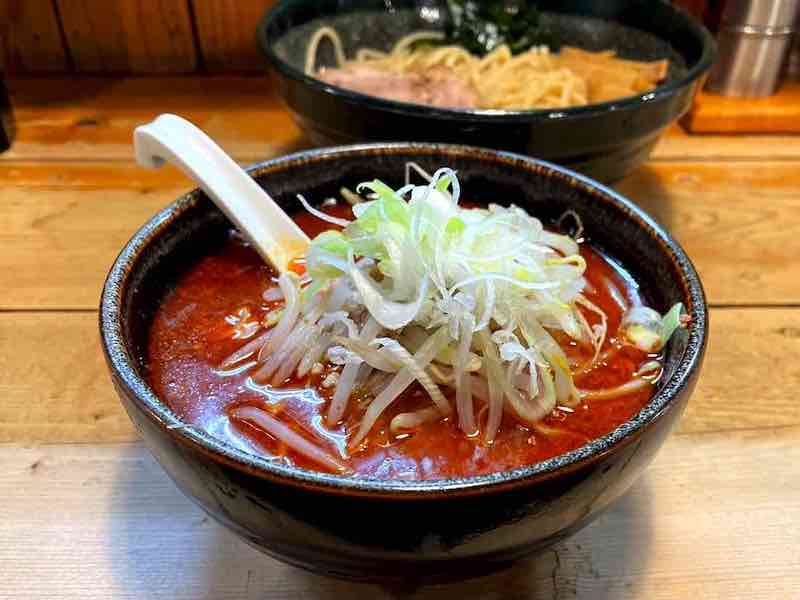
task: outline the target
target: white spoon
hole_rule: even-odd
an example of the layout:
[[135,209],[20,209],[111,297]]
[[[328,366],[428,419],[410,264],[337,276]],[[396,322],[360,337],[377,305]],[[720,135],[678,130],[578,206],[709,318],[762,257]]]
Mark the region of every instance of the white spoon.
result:
[[282,273],[286,271],[292,260],[305,254],[310,239],[270,196],[213,141],[201,130],[183,118],[170,114],[163,114],[148,124],[137,127],[134,132],[134,145],[137,162],[144,167],[157,168],[168,162],[174,164],[195,181],[234,224],[247,235],[262,257]]

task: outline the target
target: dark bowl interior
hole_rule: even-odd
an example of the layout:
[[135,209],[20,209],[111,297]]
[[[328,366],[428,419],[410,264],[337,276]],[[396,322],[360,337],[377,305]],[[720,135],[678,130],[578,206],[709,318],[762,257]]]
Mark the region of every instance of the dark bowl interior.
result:
[[[116,389],[149,448],[182,490],[219,521],[262,550],[294,564],[346,577],[389,578],[413,570],[419,575],[457,576],[497,567],[551,543],[586,524],[631,484],[651,459],[682,412],[696,380],[705,347],[707,314],[702,288],[694,268],[677,243],[641,211],[615,193],[577,175],[524,157],[465,147],[395,144],[311,151],[257,165],[249,171],[286,210],[297,210],[296,192],[318,200],[337,195],[339,188],[377,177],[395,186],[401,186],[405,162],[414,161],[430,171],[445,164],[458,170],[464,197],[474,202],[514,202],[548,223],[572,208],[581,215],[589,241],[625,266],[640,283],[650,303],[662,312],[676,302],[683,302],[693,320],[668,343],[664,376],[651,402],[636,416],[609,434],[570,453],[514,471],[464,479],[416,482],[352,479],[280,466],[230,446],[200,431],[171,428],[181,422],[154,394],[146,382],[145,341],[156,306],[201,254],[223,244],[232,225],[200,191],[191,192],[154,217],[124,248],[108,276],[101,303],[100,326],[103,345]],[[510,537],[501,529],[512,522],[518,529]]]
[[[443,9],[444,2],[429,0],[384,1],[380,0],[286,0],[280,3],[259,23],[258,42],[277,75],[278,89],[297,121],[315,144],[362,142],[369,140],[427,141],[470,144],[524,153],[561,164],[605,182],[618,179],[645,160],[662,130],[688,110],[700,80],[710,66],[714,52],[714,41],[704,27],[686,14],[663,0],[613,0],[601,2],[574,0],[541,2],[543,23],[560,43],[592,50],[615,49],[622,57],[639,60],[671,59],[668,79],[653,92],[605,103],[559,110],[517,111],[451,110],[386,100],[334,87],[304,74],[306,47],[311,34],[320,26],[332,26],[342,37],[346,55],[352,57],[357,48],[367,46],[387,50],[406,33],[421,29],[442,29],[449,14]],[[317,66],[333,64],[332,48],[323,43]]]

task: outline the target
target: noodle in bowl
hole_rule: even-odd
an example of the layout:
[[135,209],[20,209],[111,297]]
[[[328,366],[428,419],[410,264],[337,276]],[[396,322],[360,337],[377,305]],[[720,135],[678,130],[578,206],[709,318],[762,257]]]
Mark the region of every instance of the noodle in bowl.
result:
[[[434,87],[462,85],[475,92],[473,97],[462,103],[446,97],[439,105],[455,108],[475,108],[495,110],[527,110],[581,106],[650,91],[667,76],[668,64],[666,60],[643,62],[618,59],[613,51],[589,52],[571,47],[562,48],[559,53],[552,53],[547,46],[537,46],[515,56],[507,45],[501,45],[484,57],[477,57],[460,46],[452,45],[430,48],[413,49],[420,42],[444,40],[444,33],[431,31],[413,32],[401,38],[388,53],[366,47],[358,49],[353,60],[347,60],[339,34],[332,27],[324,26],[315,31],[308,43],[305,62],[305,73],[328,82],[368,93],[370,88],[364,81],[373,72],[400,75],[424,77],[423,83]],[[331,43],[337,63],[337,68],[316,70],[318,51],[323,43]],[[390,86],[382,95],[397,98],[395,86]],[[342,77],[342,71],[355,77]],[[411,96],[397,99],[412,101]]]
[[[668,3],[630,0],[611,6],[581,2],[550,2],[541,4],[542,18],[557,36],[562,49],[568,46],[601,55],[593,71],[605,66],[604,50],[614,49],[618,56],[645,63],[666,59],[670,62],[666,79],[648,92],[623,95],[608,87],[606,96],[594,94],[589,78],[587,104],[550,108],[518,109],[479,108],[477,93],[468,81],[448,74],[444,85],[438,68],[424,73],[382,71],[353,61],[359,59],[386,60],[401,39],[414,32],[444,29],[442,22],[421,18],[418,3],[412,0],[393,1],[391,14],[380,1],[361,0],[333,10],[308,0],[278,3],[259,25],[258,42],[276,78],[276,89],[312,143],[319,146],[367,141],[402,140],[466,144],[526,154],[567,166],[602,181],[616,180],[645,160],[661,132],[689,108],[700,78],[707,71],[713,56],[713,39],[702,27]],[[386,87],[404,95],[391,97],[347,87],[348,80],[333,84],[320,78],[320,69],[352,79],[349,69],[366,69]],[[340,53],[329,37],[321,34],[312,75],[305,74],[310,40],[324,26],[334,30],[341,42]],[[580,100],[560,84],[542,92],[552,103]],[[452,56],[468,64],[462,52]],[[354,63],[346,69],[338,68],[347,61]],[[419,41],[410,50],[426,47]],[[583,62],[578,54],[569,61]],[[612,78],[599,77],[601,85]],[[555,59],[551,48],[547,60]],[[567,60],[563,50],[558,60]]]
[[260,549],[290,563],[335,576],[386,581],[464,577],[496,569],[568,535],[594,518],[641,473],[678,419],[694,386],[705,346],[706,313],[702,289],[693,268],[680,247],[642,212],[618,195],[574,174],[522,157],[460,147],[396,144],[312,151],[268,162],[249,172],[285,206],[296,203],[294,193],[322,199],[358,182],[365,172],[389,181],[406,162],[417,162],[430,171],[444,163],[456,168],[464,188],[484,199],[496,185],[513,191],[525,208],[550,220],[572,208],[582,215],[585,229],[608,252],[633,266],[661,312],[677,301],[683,303],[692,321],[665,349],[664,371],[655,396],[641,412],[613,432],[571,453],[515,471],[471,478],[430,481],[382,481],[348,478],[274,463],[183,424],[177,415],[155,395],[145,378],[142,332],[148,330],[156,307],[198,259],[197,248],[215,248],[227,238],[230,222],[197,190],[180,199],[143,227],[123,250],[110,273],[104,289],[100,314],[103,346],[118,395],[147,445],[178,486],[218,521]]

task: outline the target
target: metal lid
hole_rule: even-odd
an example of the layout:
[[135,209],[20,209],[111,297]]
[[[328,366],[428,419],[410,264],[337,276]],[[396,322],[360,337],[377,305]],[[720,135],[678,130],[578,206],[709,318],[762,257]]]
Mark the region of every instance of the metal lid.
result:
[[726,26],[748,26],[767,29],[780,28],[791,28],[795,25],[800,7],[800,0],[727,0],[722,14],[721,25]]

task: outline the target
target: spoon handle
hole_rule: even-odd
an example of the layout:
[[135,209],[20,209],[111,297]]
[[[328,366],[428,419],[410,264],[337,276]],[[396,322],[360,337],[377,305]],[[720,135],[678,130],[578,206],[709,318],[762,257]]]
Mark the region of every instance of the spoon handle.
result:
[[287,270],[292,259],[303,255],[309,243],[308,237],[274,200],[207,135],[187,120],[172,114],[162,114],[150,123],[137,127],[134,133],[135,154],[139,165],[156,169],[166,162],[174,164],[195,181],[232,222],[248,236],[262,257],[269,262],[281,273]]

